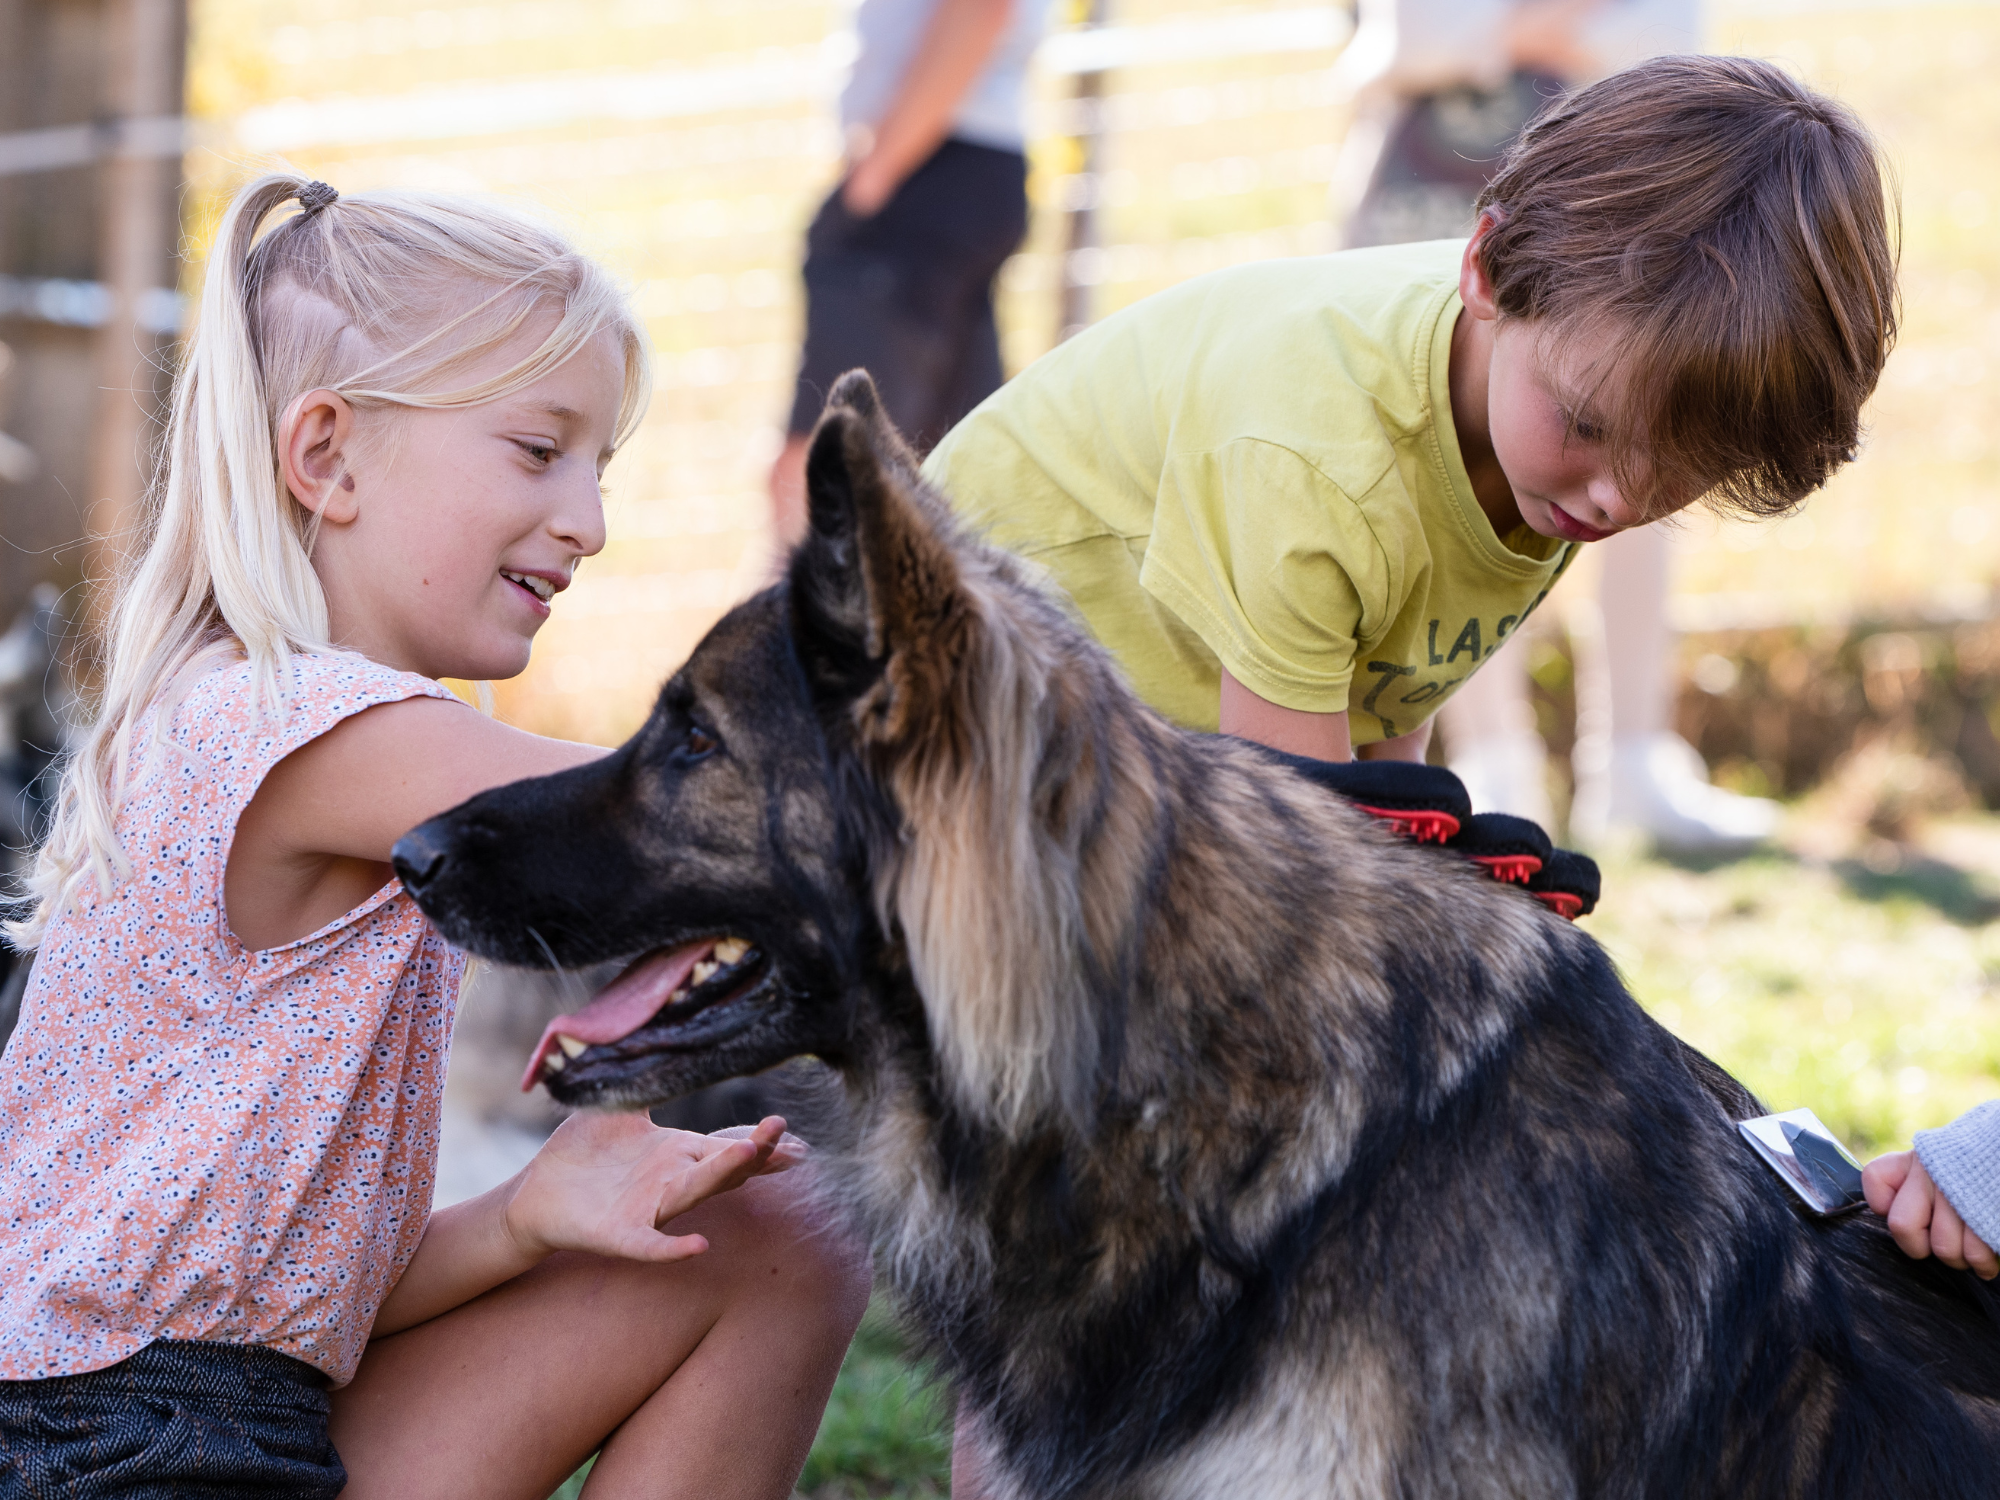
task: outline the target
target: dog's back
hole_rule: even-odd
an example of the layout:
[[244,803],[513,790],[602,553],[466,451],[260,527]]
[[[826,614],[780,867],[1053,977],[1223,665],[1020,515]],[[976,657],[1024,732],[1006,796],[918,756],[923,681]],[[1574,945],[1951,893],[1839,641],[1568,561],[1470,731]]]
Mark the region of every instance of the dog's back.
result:
[[913,1287],[943,1302],[944,1347],[1001,1432],[1018,1495],[1776,1496],[2000,1493],[2000,1343],[1972,1277],[1904,1260],[1877,1221],[1806,1218],[1736,1137],[1733,1120],[1760,1110],[1731,1079],[1644,1016],[1595,944],[1521,897],[1309,799],[1227,745],[1205,744],[1160,801],[1175,864],[1150,906],[1121,1059],[1094,1133],[1067,1146],[1002,1133],[982,1143],[988,1196],[967,1201],[1000,1272],[969,1298]]

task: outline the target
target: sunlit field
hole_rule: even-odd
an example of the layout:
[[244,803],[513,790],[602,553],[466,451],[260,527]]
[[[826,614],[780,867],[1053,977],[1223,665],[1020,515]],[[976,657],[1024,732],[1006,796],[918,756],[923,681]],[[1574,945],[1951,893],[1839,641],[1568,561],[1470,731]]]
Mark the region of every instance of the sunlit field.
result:
[[[610,544],[562,598],[524,677],[499,687],[501,712],[527,728],[612,742],[638,724],[658,683],[727,606],[761,585],[773,567],[762,490],[796,359],[799,236],[834,170],[839,6],[790,0],[553,0],[423,9],[367,0],[196,0],[192,104],[206,124],[189,227],[197,254],[223,193],[256,161],[279,155],[347,190],[383,185],[445,186],[525,200],[555,218],[627,280],[656,350],[657,392],[643,432],[610,472]],[[2000,6],[1759,3],[1714,7],[1713,45],[1777,59],[1849,102],[1880,135],[1897,170],[1903,215],[1904,335],[1874,406],[1864,457],[1794,519],[1758,528],[1694,516],[1678,531],[1677,619],[1692,632],[1875,619],[1941,625],[1991,618],[2000,571],[2000,499],[1994,484],[2000,384]],[[1711,868],[1608,855],[1604,907],[1588,921],[1654,1014],[1738,1073],[1774,1107],[1810,1104],[1859,1151],[1892,1148],[2000,1088],[2000,818],[1966,809],[1882,836],[1828,797],[1802,797],[1775,851]],[[1325,201],[1346,111],[1329,75],[1345,23],[1320,7],[1113,0],[1130,65],[1109,75],[1100,170],[1084,176],[1071,94],[1081,43],[1059,38],[1038,86],[1031,242],[1004,275],[1005,350],[1017,369],[1056,338],[1064,209],[1088,202],[1100,212],[1100,246],[1069,266],[1100,314],[1195,273],[1248,259],[1318,253],[1336,242]],[[814,1496],[943,1494],[945,1402],[918,1392],[879,1307],[851,1359],[803,1483]]]

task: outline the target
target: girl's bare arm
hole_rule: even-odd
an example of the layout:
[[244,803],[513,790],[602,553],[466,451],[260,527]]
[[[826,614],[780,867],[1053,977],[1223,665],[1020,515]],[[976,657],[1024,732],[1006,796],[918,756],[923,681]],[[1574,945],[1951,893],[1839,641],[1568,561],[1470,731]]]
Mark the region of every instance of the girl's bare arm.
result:
[[660,1228],[711,1196],[730,1191],[755,1176],[786,1170],[802,1158],[803,1147],[784,1135],[784,1120],[774,1116],[732,1138],[698,1135],[654,1126],[644,1115],[585,1112],[567,1119],[524,1170],[487,1193],[433,1214],[414,1256],[378,1312],[370,1337],[386,1336],[449,1311],[530,1269],[556,1250],[571,1249],[636,1260],[668,1262],[704,1253],[708,1243],[699,1235],[667,1235]]
[[250,949],[268,948],[308,934],[364,901],[390,879],[389,856],[393,843],[412,827],[486,789],[575,767],[609,753],[599,747],[540,737],[502,724],[455,700],[416,698],[366,709],[294,752],[269,773],[239,821],[224,884],[231,930]]

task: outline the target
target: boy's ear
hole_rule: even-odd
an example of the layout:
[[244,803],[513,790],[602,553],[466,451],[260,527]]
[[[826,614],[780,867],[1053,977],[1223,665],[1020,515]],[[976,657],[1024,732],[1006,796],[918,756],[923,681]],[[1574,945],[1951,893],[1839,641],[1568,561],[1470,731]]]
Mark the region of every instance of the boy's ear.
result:
[[336,392],[318,388],[301,395],[289,405],[279,421],[277,461],[286,487],[297,502],[322,522],[337,525],[352,521],[358,512],[358,494],[348,467],[356,423],[353,407]]
[[1503,211],[1493,206],[1483,211],[1462,255],[1460,283],[1461,298],[1467,311],[1477,318],[1487,321],[1497,318],[1497,301],[1484,262],[1484,245],[1487,235],[1501,220]]
[[854,371],[836,383],[810,445],[806,465],[809,529],[788,566],[795,645],[817,702],[835,718],[848,717],[860,740],[894,740],[940,696],[955,661],[962,660],[973,619],[963,592],[955,524],[944,504],[920,479],[914,457],[885,415],[867,374]]

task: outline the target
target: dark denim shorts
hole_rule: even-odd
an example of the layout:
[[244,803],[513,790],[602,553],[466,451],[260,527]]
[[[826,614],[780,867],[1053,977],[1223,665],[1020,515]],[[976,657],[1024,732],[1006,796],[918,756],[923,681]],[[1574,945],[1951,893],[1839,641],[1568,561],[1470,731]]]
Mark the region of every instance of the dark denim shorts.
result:
[[30,1381],[0,1381],[0,1500],[280,1500],[334,1500],[347,1477],[328,1435],[327,1377],[309,1365],[259,1346],[196,1342],[156,1342],[119,1364],[88,1373]]

